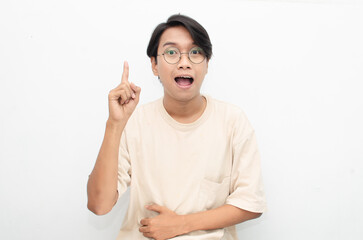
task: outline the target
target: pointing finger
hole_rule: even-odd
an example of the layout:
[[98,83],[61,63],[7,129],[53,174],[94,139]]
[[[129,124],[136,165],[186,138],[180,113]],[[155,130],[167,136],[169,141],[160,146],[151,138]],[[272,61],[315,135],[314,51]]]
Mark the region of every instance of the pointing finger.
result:
[[123,72],[121,82],[128,82],[129,72],[129,66],[127,61],[124,61]]

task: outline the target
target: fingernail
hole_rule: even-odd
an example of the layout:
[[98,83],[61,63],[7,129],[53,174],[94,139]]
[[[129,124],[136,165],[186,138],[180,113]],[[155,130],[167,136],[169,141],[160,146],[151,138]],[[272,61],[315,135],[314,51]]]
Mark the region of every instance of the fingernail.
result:
[[132,94],[132,98],[135,98],[136,96],[133,92]]

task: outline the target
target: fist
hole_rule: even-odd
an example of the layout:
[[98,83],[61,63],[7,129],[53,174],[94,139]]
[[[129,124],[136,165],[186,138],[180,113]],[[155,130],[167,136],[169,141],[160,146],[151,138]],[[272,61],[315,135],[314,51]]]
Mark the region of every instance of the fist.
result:
[[141,88],[132,83],[128,82],[129,72],[129,65],[125,60],[122,75],[121,82],[118,86],[110,91],[108,96],[109,110],[109,121],[117,123],[121,121],[127,121],[135,109],[139,101],[140,94]]

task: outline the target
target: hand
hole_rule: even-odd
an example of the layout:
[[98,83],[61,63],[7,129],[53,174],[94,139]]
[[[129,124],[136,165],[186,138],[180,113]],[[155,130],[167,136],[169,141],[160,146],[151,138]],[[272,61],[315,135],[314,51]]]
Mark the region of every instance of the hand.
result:
[[129,67],[127,62],[125,60],[123,68],[123,72],[121,82],[116,88],[110,91],[108,96],[109,108],[109,120],[117,123],[123,120],[127,120],[131,115],[135,109],[139,101],[140,94],[141,88],[133,84],[128,82],[129,72]]
[[155,240],[165,240],[188,232],[183,229],[185,228],[184,217],[183,215],[179,215],[167,208],[159,205],[154,204],[152,205],[146,206],[147,209],[153,211],[160,213],[158,216],[151,218],[146,218],[141,220],[140,223],[143,226],[139,228],[140,233],[141,231],[145,237],[151,238]]

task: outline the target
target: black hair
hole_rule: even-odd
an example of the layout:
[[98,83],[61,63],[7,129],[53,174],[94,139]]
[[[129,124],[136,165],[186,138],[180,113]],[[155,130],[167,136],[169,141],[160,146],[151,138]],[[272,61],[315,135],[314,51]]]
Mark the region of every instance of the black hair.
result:
[[204,27],[195,20],[187,16],[179,14],[169,16],[167,22],[159,24],[154,30],[150,39],[147,49],[147,54],[150,58],[154,56],[156,62],[157,53],[161,35],[162,35],[165,30],[171,27],[182,26],[186,28],[190,34],[196,45],[200,47],[204,52],[208,61],[212,55],[212,45],[208,34]]

